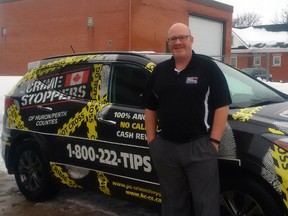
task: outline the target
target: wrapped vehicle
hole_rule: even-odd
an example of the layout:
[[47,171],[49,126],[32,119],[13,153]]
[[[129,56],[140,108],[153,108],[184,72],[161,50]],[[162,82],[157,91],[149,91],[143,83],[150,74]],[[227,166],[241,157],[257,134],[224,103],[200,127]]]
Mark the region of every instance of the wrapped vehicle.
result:
[[[122,197],[157,205],[161,204],[161,197],[158,180],[150,157],[149,148],[146,141],[142,96],[147,82],[156,64],[172,56],[165,54],[151,54],[128,52],[100,52],[53,57],[30,63],[28,72],[6,96],[2,137],[2,154],[9,174],[14,174],[19,189],[26,198],[33,201],[43,201],[56,194],[61,184],[71,188],[83,188],[101,192],[107,195]],[[269,215],[279,216],[287,215],[288,201],[288,100],[288,96],[249,76],[219,61],[214,60],[226,77],[232,99],[228,121],[218,154],[221,183],[220,203],[221,207],[221,215]]]

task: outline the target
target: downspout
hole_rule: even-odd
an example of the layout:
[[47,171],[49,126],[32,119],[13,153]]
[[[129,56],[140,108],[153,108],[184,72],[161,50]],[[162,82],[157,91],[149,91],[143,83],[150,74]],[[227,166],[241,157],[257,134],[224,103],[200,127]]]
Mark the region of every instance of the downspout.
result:
[[268,51],[266,54],[266,69],[269,73],[270,72],[270,68],[269,70],[270,66],[270,56]]
[[132,20],[131,15],[132,17],[132,10],[131,12],[132,8],[132,0],[129,0],[129,5],[128,24],[129,25],[128,28],[128,51],[131,51],[131,30],[132,32],[131,26]]

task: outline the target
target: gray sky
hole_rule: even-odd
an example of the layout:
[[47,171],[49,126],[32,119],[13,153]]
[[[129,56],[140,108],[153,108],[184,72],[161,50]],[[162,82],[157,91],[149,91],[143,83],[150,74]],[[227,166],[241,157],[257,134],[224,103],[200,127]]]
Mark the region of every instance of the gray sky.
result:
[[261,20],[263,25],[266,24],[273,24],[272,21],[274,18],[276,14],[280,15],[283,9],[288,7],[288,1],[286,0],[215,0],[219,2],[220,2],[234,6],[234,10],[233,17],[237,17],[237,14],[242,14],[246,12],[254,12],[262,16]]

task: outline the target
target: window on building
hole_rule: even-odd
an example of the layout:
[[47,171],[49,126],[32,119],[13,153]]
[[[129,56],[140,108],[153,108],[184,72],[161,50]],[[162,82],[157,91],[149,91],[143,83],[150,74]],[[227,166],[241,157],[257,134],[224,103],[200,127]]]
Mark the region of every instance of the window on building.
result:
[[254,56],[253,61],[253,66],[261,66],[261,56]]
[[7,27],[2,27],[2,36],[6,36],[7,32]]
[[280,55],[277,55],[273,56],[273,66],[281,66],[281,56]]
[[233,57],[231,57],[230,64],[232,66],[236,68],[237,68],[237,57],[235,56]]

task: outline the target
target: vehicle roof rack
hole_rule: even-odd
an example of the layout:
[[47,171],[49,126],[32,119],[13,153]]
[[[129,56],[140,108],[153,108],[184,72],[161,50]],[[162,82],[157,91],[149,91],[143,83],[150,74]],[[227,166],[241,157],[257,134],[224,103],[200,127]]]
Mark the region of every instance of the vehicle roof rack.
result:
[[132,55],[146,58],[147,59],[151,59],[145,54],[150,54],[153,52],[147,51],[138,51],[140,52],[134,51],[100,51],[98,52],[91,52],[75,53],[62,55],[54,56],[47,57],[42,59],[43,60],[47,60],[57,58],[61,58],[75,56],[87,55],[104,54],[115,54],[128,55]]

